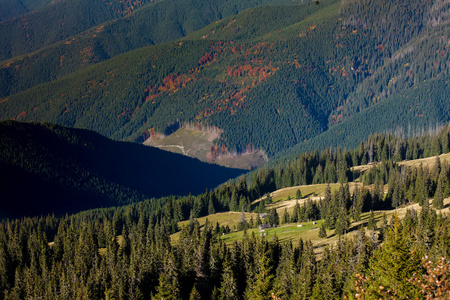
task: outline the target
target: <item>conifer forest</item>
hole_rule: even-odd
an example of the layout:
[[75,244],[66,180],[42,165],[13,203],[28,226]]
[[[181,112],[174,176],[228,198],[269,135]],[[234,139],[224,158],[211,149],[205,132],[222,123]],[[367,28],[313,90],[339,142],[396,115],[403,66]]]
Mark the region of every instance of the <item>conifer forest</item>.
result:
[[79,300],[197,300],[450,299],[450,0],[13,0],[0,0],[0,300],[74,299]]

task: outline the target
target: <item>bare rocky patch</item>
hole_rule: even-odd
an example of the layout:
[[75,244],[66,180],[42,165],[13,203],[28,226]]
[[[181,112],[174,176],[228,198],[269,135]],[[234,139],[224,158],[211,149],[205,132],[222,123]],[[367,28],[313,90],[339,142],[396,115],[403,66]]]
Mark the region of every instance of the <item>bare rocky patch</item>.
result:
[[203,127],[189,124],[183,125],[178,129],[169,135],[159,134],[155,134],[145,140],[143,144],[159,148],[168,151],[199,159],[205,162],[214,163],[226,167],[242,169],[254,169],[263,166],[268,160],[266,155],[262,151],[256,150],[250,150],[243,153],[230,152],[225,146],[217,146],[216,141],[220,138],[221,130],[216,127]]

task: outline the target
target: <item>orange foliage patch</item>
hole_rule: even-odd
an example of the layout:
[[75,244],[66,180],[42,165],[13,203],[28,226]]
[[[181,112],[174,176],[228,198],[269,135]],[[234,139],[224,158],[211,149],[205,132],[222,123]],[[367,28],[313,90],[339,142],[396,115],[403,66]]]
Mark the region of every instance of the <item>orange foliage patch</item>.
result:
[[11,119],[13,120],[17,120],[23,117],[27,114],[27,111],[22,111],[21,113],[14,118]]
[[211,53],[207,53],[201,57],[198,63],[200,66],[203,65],[204,65],[210,62],[213,58],[212,54]]
[[196,81],[194,80],[196,79],[185,74],[183,74],[179,76],[177,74],[173,74],[168,76],[163,79],[163,83],[162,86],[158,87],[158,90],[162,92],[175,92],[178,88],[186,86],[188,83]]

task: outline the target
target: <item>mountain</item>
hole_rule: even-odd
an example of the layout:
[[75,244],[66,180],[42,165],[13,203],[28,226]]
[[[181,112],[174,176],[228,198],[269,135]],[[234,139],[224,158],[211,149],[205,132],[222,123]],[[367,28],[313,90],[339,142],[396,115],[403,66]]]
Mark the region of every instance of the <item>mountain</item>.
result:
[[115,206],[140,201],[148,198],[175,195],[199,194],[220,184],[243,173],[242,170],[230,169],[200,162],[194,159],[134,143],[113,141],[91,131],[63,127],[51,124],[25,123],[4,120],[0,125],[0,186],[0,215],[12,217],[28,215],[72,213],[78,211],[93,208]]
[[42,8],[20,16],[4,21],[0,23],[0,31],[2,35],[2,39],[0,42],[0,60],[6,59],[16,56],[28,53],[75,35],[92,27],[113,19],[125,16],[141,6],[153,2],[154,0],[123,1],[115,0],[111,1],[97,0],[79,0],[71,1],[63,0],[61,1],[55,1],[51,4],[47,5]]
[[[418,0],[400,1],[396,0],[350,1],[325,0],[315,4],[268,6],[256,7],[217,22],[174,42],[160,44],[128,52],[92,66],[81,69],[55,81],[38,85],[0,100],[0,117],[6,119],[54,122],[65,126],[89,128],[113,139],[143,141],[154,132],[162,133],[174,123],[196,123],[220,128],[221,134],[217,144],[239,152],[249,148],[263,150],[271,157],[282,151],[310,140],[327,131],[334,139],[332,127],[346,120],[349,128],[354,126],[360,140],[363,132],[352,120],[367,110],[371,120],[382,120],[388,111],[374,108],[385,101],[391,102],[404,101],[400,94],[421,95],[415,100],[421,102],[427,94],[414,92],[429,81],[446,82],[449,69],[448,37],[449,33],[448,19],[449,5],[444,1],[423,2]],[[437,104],[424,106],[421,114],[429,123],[448,122],[448,110],[432,95],[445,95],[445,85],[435,84],[429,101]],[[423,126],[401,111],[405,107],[400,104],[392,114],[399,118],[395,123]],[[2,78],[2,86],[13,82],[14,89],[27,80],[17,79],[16,84],[6,76]],[[436,106],[441,110],[439,116],[433,113]],[[364,134],[377,128],[365,127]]]
[[401,92],[394,94],[375,105],[331,127],[325,132],[313,138],[277,154],[276,157],[285,159],[307,151],[322,150],[326,148],[344,145],[349,149],[356,148],[362,140],[371,134],[385,132],[393,134],[399,134],[407,137],[418,136],[433,130],[438,126],[447,123],[449,119],[448,114],[450,110],[450,103],[447,98],[450,93],[450,77],[447,75],[425,81],[413,87]]
[[[0,32],[4,38],[0,42],[0,61],[4,61],[0,70],[0,80],[8,83],[0,86],[0,97],[5,97],[42,83],[60,78],[79,69],[108,59],[122,53],[142,47],[178,39],[213,22],[247,8],[267,3],[278,4],[292,3],[286,0],[216,1],[185,0],[167,1],[112,1],[107,3],[101,0],[89,1],[78,0],[60,2],[22,17],[0,23]],[[80,18],[85,23],[79,23]]]
[[20,16],[30,12],[44,7],[49,4],[57,1],[45,0],[4,0],[0,2],[0,22]]

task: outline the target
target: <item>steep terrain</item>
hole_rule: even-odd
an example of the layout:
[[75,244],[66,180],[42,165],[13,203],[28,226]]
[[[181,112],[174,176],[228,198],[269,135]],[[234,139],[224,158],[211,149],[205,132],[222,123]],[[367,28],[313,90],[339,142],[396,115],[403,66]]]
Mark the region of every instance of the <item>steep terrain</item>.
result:
[[[142,142],[154,132],[161,133],[175,122],[185,123],[189,122],[217,127],[222,131],[217,147],[225,146],[231,151],[243,152],[247,148],[264,150],[270,157],[293,146],[292,151],[325,147],[329,138],[329,146],[339,144],[352,147],[370,133],[410,124],[416,130],[423,126],[449,121],[446,102],[449,53],[448,3],[440,0],[424,3],[418,0],[337,1],[325,0],[315,4],[257,7],[210,25],[180,40],[131,51],[90,67],[85,68],[50,83],[25,85],[28,72],[13,73],[24,65],[16,61],[2,69],[9,75],[2,76],[2,86],[9,86],[13,94],[0,100],[0,117],[6,119],[55,122],[62,125],[87,128],[116,139]],[[351,134],[335,135],[341,122],[348,129],[355,128]],[[323,142],[307,145],[323,132]],[[38,69],[40,59],[40,55],[32,69]]]
[[[107,3],[100,0],[90,1],[78,0],[61,2],[38,12],[0,24],[0,32],[4,38],[0,43],[0,66],[0,82],[6,79],[8,84],[0,85],[0,98],[25,90],[39,84],[57,79],[84,67],[103,61],[122,53],[146,46],[178,39],[215,21],[253,6],[264,4],[288,4],[292,2],[286,0],[216,1],[184,0],[168,1],[114,1]],[[310,11],[318,11],[319,7],[311,6]],[[86,24],[80,24],[77,19],[84,19]]]
[[116,206],[144,200],[149,198],[176,195],[198,194],[243,173],[239,170],[230,169],[203,163],[197,160],[174,154],[151,147],[125,142],[116,142],[105,138],[96,133],[85,130],[68,128],[47,124],[34,124],[6,121],[0,123],[0,199],[0,216],[5,217],[46,214],[53,212],[57,214],[70,213],[91,208]]

